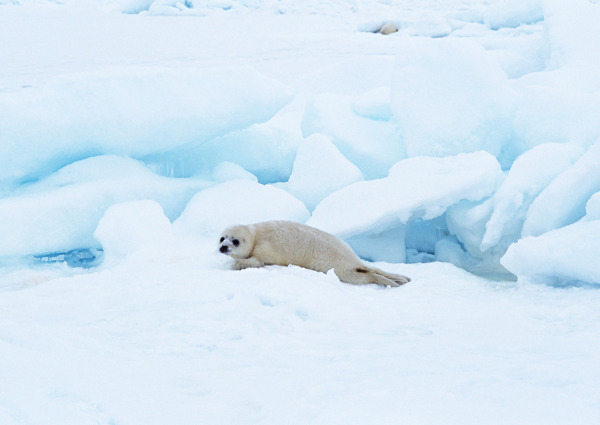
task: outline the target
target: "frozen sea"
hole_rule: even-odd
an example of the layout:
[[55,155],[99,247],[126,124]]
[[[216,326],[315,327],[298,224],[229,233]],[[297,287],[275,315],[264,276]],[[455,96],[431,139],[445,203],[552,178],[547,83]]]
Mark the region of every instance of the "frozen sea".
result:
[[[590,425],[600,423],[600,40],[600,4],[595,0],[328,0],[62,0],[0,0],[0,425],[393,424]],[[383,269],[410,276],[413,281],[399,288],[345,285],[333,273],[323,274],[293,266],[231,271],[229,260],[216,252],[218,235],[225,226],[274,219],[292,220],[318,227],[346,240],[363,259]],[[398,31],[384,36],[378,29],[392,23]]]

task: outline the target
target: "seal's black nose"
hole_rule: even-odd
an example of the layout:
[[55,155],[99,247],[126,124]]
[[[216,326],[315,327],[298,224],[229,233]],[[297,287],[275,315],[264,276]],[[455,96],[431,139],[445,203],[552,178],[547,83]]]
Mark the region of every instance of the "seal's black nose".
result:
[[219,251],[222,253],[227,253],[228,249],[228,247],[224,245],[220,247]]

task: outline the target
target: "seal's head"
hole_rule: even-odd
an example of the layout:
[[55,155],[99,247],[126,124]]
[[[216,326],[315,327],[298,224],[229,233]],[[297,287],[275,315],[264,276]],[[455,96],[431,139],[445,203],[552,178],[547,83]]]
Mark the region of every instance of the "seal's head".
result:
[[219,241],[219,252],[230,256],[236,259],[241,259],[250,257],[254,244],[254,234],[252,226],[236,225],[237,226],[232,226],[224,230],[221,235]]

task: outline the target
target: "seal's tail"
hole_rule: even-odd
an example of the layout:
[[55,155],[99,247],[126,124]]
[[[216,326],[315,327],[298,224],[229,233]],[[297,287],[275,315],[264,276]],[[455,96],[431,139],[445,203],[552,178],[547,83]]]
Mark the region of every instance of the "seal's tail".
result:
[[374,283],[385,286],[398,286],[402,285],[411,281],[412,280],[408,277],[401,275],[386,272],[376,268],[366,267],[359,267],[354,270],[359,274],[363,274],[366,279],[370,281],[369,283]]

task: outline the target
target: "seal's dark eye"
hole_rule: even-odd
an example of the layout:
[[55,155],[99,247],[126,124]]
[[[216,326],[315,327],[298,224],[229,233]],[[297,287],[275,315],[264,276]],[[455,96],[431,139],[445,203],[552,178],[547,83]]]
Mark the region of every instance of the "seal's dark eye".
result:
[[225,238],[223,237],[221,237],[219,241],[221,244],[223,242]]
[[233,245],[237,247],[238,245],[239,247],[239,243],[240,243],[238,239],[233,239],[232,241]]

